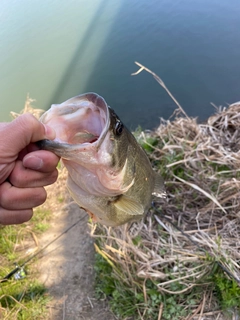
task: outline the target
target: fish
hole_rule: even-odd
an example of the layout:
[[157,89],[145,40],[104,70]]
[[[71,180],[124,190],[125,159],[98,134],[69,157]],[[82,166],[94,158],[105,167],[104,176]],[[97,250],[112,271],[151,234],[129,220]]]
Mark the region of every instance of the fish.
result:
[[42,140],[38,142],[40,148],[54,153],[60,157],[68,172],[67,187],[74,201],[89,214],[93,221],[108,226],[115,227],[130,222],[137,221],[144,217],[151,206],[153,194],[160,197],[165,197],[166,193],[162,176],[154,171],[146,153],[138,143],[133,135],[122,122],[115,112],[100,95],[90,92],[71,98],[60,104],[53,104],[50,109],[41,116],[40,121],[54,128],[56,135],[55,140]]

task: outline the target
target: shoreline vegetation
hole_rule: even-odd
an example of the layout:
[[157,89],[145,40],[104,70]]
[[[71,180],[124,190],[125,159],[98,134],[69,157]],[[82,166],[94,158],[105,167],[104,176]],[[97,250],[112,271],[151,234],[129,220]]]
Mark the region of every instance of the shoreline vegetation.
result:
[[216,108],[216,113],[207,119],[206,123],[198,124],[196,118],[189,118],[159,77],[141,64],[137,63],[140,68],[136,74],[144,70],[150,73],[167,92],[177,105],[173,120],[161,120],[160,126],[154,131],[144,132],[136,129],[135,136],[148,154],[153,166],[164,178],[168,196],[166,200],[157,198],[153,199],[154,205],[141,222],[116,228],[112,228],[91,224],[92,235],[96,240],[95,246],[97,252],[96,269],[97,292],[109,297],[110,306],[119,319],[142,319],[146,320],[175,319],[236,319],[240,314],[240,153],[240,102],[233,104],[227,108]]
[[[153,198],[154,204],[142,221],[113,228],[97,225],[89,222],[90,232],[95,241],[96,257],[95,266],[97,298],[105,299],[118,320],[192,320],[203,319],[210,320],[237,319],[240,314],[240,148],[240,102],[233,104],[226,108],[221,107],[217,108],[215,114],[209,117],[205,123],[197,123],[197,119],[188,117],[182,108],[159,77],[150,70],[137,63],[140,68],[136,74],[142,71],[148,71],[168,93],[178,106],[170,120],[161,119],[159,127],[155,130],[142,132],[139,127],[135,132],[135,136],[147,153],[155,170],[161,173],[165,180],[167,199]],[[27,248],[39,248],[38,237],[39,233],[43,233],[51,222],[51,210],[66,205],[69,200],[65,199],[64,169],[59,167],[60,177],[56,185],[48,187],[49,197],[44,206],[36,209],[35,220],[21,226],[10,226],[1,229],[0,248],[0,276],[5,276],[10,270],[14,261],[27,260],[21,255]],[[30,272],[23,281],[13,280],[1,284],[0,307],[0,318],[7,319],[30,319],[34,310],[41,307],[42,313],[33,317],[37,319],[47,318],[47,305],[49,298],[41,284],[34,282],[37,277],[33,267],[29,266]],[[24,110],[36,113],[30,106],[32,100],[28,99]],[[55,194],[58,187],[58,195]]]

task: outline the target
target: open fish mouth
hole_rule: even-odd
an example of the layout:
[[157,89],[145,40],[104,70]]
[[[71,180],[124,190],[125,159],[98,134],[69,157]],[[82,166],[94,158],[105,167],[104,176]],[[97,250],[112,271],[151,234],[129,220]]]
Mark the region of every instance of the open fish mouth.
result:
[[48,111],[44,113],[40,119],[44,124],[48,124],[56,130],[56,139],[51,143],[61,144],[70,147],[81,149],[81,148],[85,148],[89,145],[99,146],[105,137],[107,133],[110,124],[109,109],[104,99],[100,96],[92,93],[88,93],[83,96],[79,96],[70,99],[60,104],[54,104]]

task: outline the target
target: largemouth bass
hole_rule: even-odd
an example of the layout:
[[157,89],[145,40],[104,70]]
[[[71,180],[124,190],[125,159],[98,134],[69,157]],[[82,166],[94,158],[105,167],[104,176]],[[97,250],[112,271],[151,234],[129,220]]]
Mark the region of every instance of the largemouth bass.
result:
[[163,178],[153,171],[149,159],[130,131],[125,127],[114,111],[110,108],[102,97],[94,93],[87,93],[72,98],[58,105],[52,105],[50,109],[41,116],[40,121],[54,128],[56,132],[56,139],[52,141],[48,140],[43,140],[38,143],[42,149],[49,150],[60,156],[68,172],[67,186],[71,195],[81,208],[85,209],[95,221],[108,226],[116,226],[142,218],[151,205],[152,194],[154,193],[159,196],[165,195]]

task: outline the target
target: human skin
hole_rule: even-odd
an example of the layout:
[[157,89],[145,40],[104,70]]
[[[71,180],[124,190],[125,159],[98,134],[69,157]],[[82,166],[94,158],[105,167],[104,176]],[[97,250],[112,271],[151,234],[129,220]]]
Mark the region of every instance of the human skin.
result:
[[41,205],[46,199],[47,195],[44,187],[55,182],[58,174],[56,167],[60,158],[55,155],[51,151],[39,150],[34,142],[44,139],[55,139],[55,131],[50,127],[39,122],[33,115],[27,113],[20,116],[11,122],[7,123],[0,123],[0,224],[5,225],[22,223],[28,221],[32,216],[34,207]]

